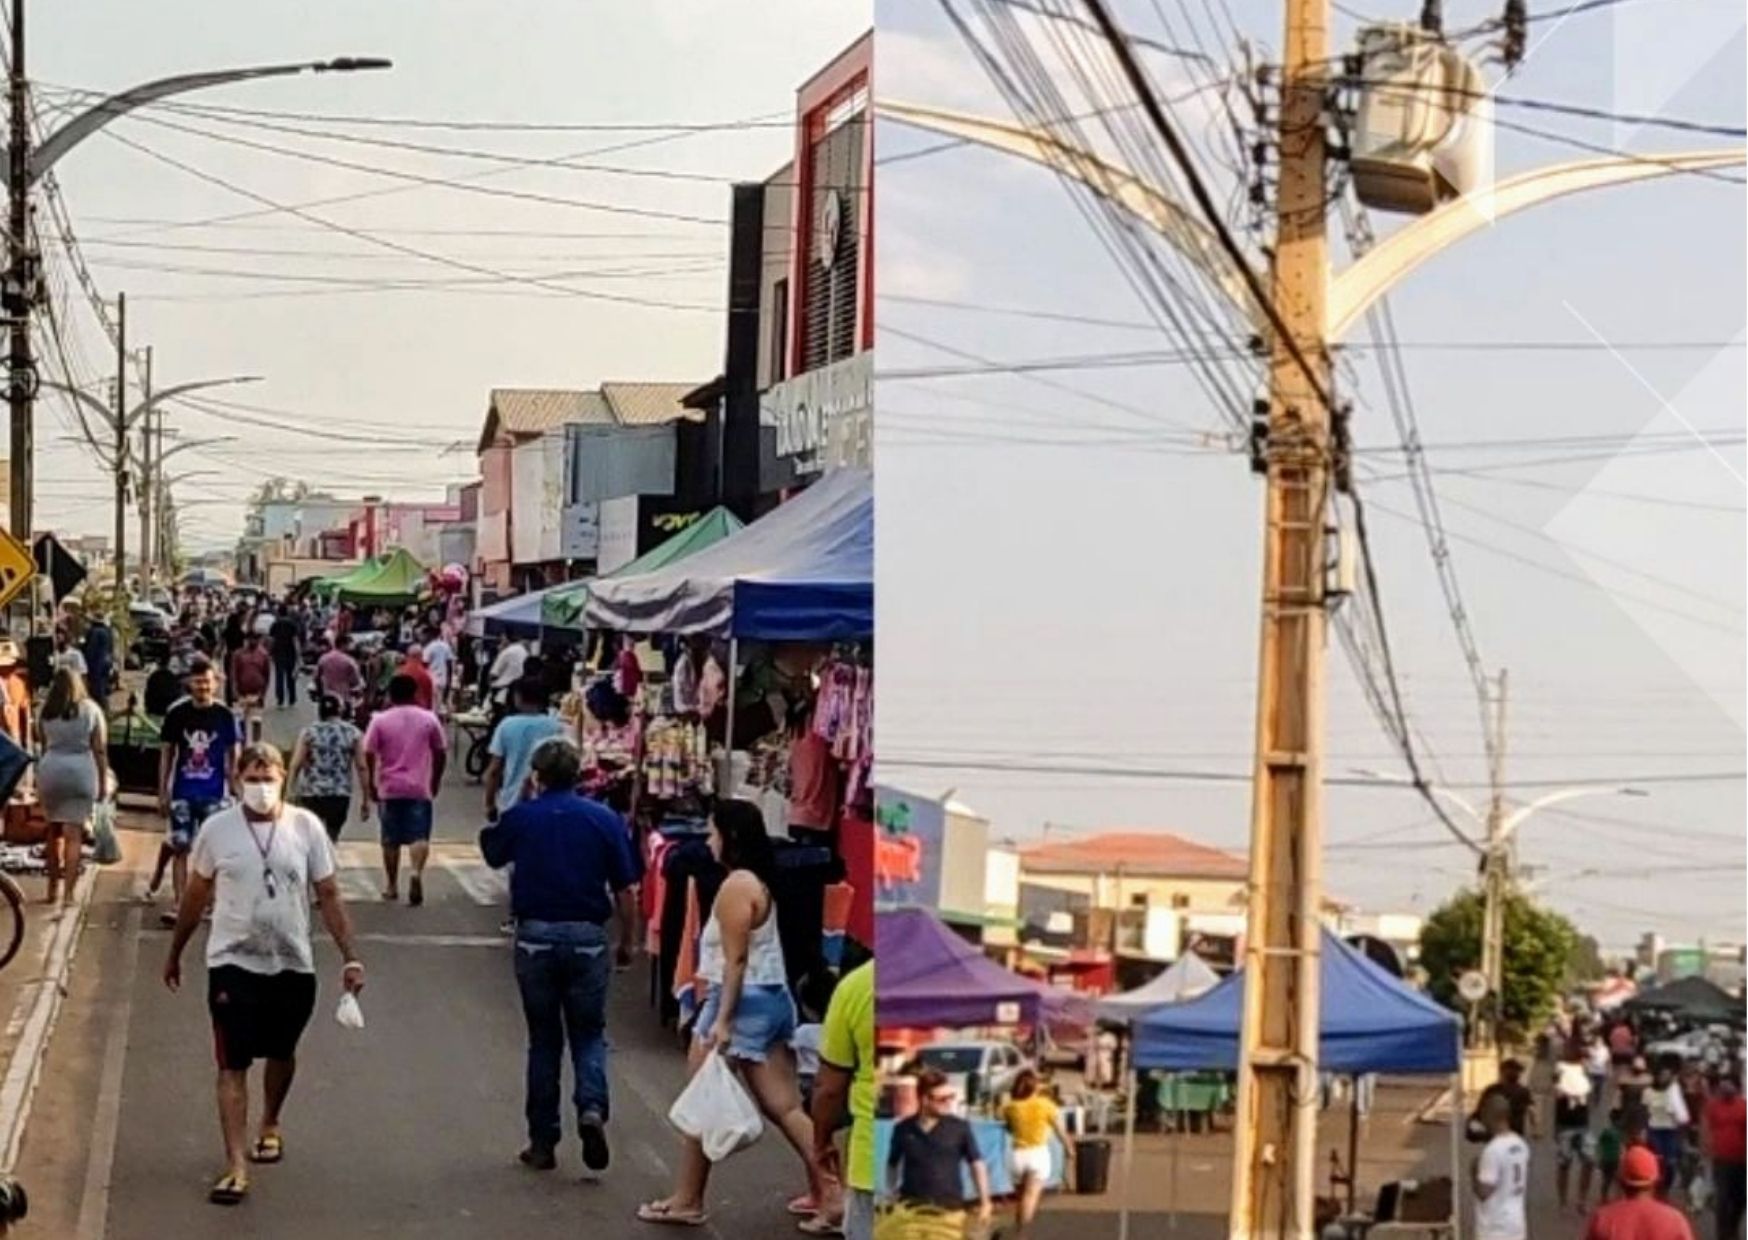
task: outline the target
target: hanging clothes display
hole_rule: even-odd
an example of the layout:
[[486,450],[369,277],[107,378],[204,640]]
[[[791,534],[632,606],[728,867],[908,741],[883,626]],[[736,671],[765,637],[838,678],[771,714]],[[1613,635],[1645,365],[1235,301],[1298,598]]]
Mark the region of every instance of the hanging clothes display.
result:
[[671,717],[651,722],[645,738],[643,768],[645,787],[651,797],[661,800],[672,800],[691,794],[710,797],[715,791],[715,768],[704,725]]

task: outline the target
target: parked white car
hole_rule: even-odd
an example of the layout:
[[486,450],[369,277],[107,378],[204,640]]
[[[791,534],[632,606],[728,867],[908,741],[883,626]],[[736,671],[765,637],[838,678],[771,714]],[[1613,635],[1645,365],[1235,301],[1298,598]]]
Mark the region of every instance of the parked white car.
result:
[[1034,1065],[1017,1048],[1007,1043],[993,1040],[934,1043],[918,1050],[913,1059],[921,1069],[938,1071],[944,1074],[959,1092],[967,1106],[976,1106],[1003,1098],[1011,1091],[1014,1080],[1021,1071]]

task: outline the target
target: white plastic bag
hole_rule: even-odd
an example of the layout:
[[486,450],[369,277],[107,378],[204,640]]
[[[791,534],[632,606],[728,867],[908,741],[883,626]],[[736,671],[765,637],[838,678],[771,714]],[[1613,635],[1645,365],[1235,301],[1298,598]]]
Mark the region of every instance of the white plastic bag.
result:
[[351,991],[342,993],[336,1012],[336,1020],[342,1027],[350,1029],[363,1029],[365,1021],[357,998]]
[[761,1134],[763,1125],[756,1105],[738,1078],[719,1053],[711,1052],[669,1111],[669,1121],[681,1132],[700,1141],[707,1158],[714,1163],[755,1142]]

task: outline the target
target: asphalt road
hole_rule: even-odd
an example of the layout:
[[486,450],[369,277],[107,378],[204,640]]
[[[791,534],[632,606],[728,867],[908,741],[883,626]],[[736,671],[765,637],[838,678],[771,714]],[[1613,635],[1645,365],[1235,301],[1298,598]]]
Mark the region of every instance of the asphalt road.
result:
[[[17,1234],[81,1240],[158,1240],[162,1237],[527,1237],[662,1234],[634,1219],[636,1205],[666,1193],[679,1146],[664,1116],[684,1079],[683,1050],[673,1032],[661,1030],[649,1002],[646,962],[617,977],[610,1003],[613,1166],[596,1181],[585,1176],[574,1137],[566,1143],[558,1172],[539,1174],[520,1167],[523,1029],[502,921],[501,888],[465,842],[476,828],[479,791],[455,779],[440,805],[440,842],[423,909],[381,903],[368,828],[353,827],[342,850],[343,878],[369,971],[363,1031],[345,1031],[333,1020],[340,958],[324,937],[317,940],[322,997],[300,1052],[299,1075],[286,1116],[287,1161],[254,1171],[250,1200],[234,1210],[208,1205],[205,1190],[222,1166],[203,980],[191,954],[183,993],[171,996],[159,981],[168,935],[138,895],[157,840],[137,834],[127,840],[127,861],[102,875],[67,997],[37,1091],[18,1173],[32,1196],[31,1220]],[[804,1185],[800,1166],[784,1144],[771,1134],[721,1168],[704,1234],[727,1238],[792,1232],[783,1203]],[[277,740],[296,723],[281,715],[268,723]]]

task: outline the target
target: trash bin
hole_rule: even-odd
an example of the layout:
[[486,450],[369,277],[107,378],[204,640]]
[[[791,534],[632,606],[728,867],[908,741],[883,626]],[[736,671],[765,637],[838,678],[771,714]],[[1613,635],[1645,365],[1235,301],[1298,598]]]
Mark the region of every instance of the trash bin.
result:
[[1075,1172],[1073,1192],[1078,1195],[1101,1195],[1107,1191],[1110,1170],[1112,1143],[1105,1139],[1082,1139],[1075,1143]]

